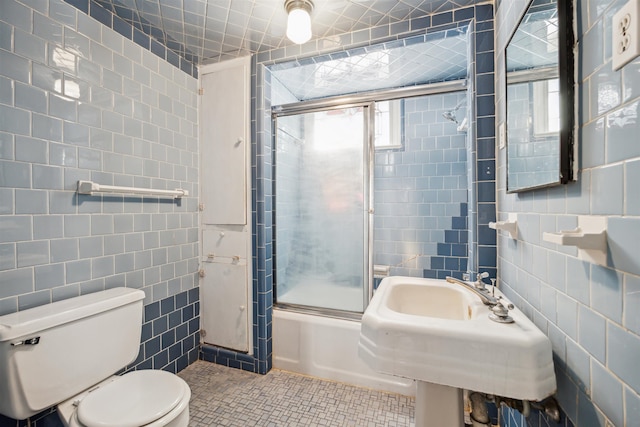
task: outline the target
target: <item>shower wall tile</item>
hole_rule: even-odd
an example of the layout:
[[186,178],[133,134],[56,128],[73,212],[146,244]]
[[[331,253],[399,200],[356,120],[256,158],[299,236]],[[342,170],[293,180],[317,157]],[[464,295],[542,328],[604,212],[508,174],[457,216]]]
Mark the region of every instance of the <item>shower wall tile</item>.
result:
[[[460,276],[466,271],[467,259],[466,183],[467,179],[465,163],[458,162],[459,155],[456,140],[462,134],[464,144],[465,135],[457,131],[457,126],[443,117],[443,113],[454,108],[465,100],[465,93],[458,94],[432,95],[404,101],[404,133],[413,137],[406,140],[402,150],[378,150],[375,155],[374,184],[375,217],[374,222],[374,265],[392,265],[390,274],[423,277]],[[436,126],[440,134],[438,138],[438,149],[433,149],[429,141],[434,139],[427,127]],[[425,246],[431,243],[437,246],[438,250],[430,255]],[[424,221],[425,216],[436,218],[437,210],[443,211],[435,222]],[[403,262],[416,256],[415,252],[419,253],[415,261],[408,264]],[[465,117],[463,110],[459,110],[459,122]],[[427,195],[426,188],[439,190]],[[401,263],[403,267],[392,267]],[[282,168],[280,156],[278,164]],[[432,262],[437,258],[436,266]],[[420,184],[426,179],[428,183]]]

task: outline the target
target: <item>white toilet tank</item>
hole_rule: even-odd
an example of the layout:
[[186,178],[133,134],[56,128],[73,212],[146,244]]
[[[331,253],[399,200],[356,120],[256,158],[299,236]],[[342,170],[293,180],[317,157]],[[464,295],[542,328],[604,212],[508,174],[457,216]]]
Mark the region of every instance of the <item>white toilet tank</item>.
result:
[[69,299],[3,316],[0,316],[0,405],[0,413],[15,419],[25,419],[74,395],[94,385],[123,368],[137,357],[140,341],[144,292],[125,288],[116,288]]

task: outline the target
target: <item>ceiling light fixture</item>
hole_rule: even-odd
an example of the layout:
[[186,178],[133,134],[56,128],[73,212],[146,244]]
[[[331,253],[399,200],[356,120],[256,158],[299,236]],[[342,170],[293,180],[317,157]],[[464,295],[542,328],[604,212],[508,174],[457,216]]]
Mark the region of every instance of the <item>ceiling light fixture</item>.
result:
[[285,0],[284,6],[288,15],[286,36],[292,41],[297,44],[302,44],[308,41],[311,37],[311,22],[310,15],[313,9],[313,2],[310,0]]

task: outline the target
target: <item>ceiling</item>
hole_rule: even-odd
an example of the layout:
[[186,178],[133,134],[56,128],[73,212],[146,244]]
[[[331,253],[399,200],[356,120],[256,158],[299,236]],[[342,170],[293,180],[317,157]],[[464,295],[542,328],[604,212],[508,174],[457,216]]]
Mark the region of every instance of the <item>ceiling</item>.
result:
[[[286,17],[283,0],[96,0],[99,4],[163,44],[188,60],[197,64],[206,64],[283,47],[293,44],[285,37]],[[313,39],[320,39],[380,26],[480,3],[487,0],[314,0],[315,5],[312,15],[312,27]]]
[[468,26],[413,37],[405,42],[401,40],[390,42],[372,49],[353,49],[341,57],[323,61],[322,57],[299,61],[277,64],[270,67],[273,76],[299,101],[314,99],[323,97],[392,88],[465,78],[467,74]]

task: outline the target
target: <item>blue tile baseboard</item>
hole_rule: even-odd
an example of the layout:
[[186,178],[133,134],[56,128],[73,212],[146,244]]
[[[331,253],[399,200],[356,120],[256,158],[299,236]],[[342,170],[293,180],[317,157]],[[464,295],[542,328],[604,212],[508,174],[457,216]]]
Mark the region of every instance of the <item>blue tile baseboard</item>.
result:
[[247,354],[241,353],[210,345],[202,344],[199,354],[199,359],[218,364],[251,372],[259,372],[256,359],[252,356]]

